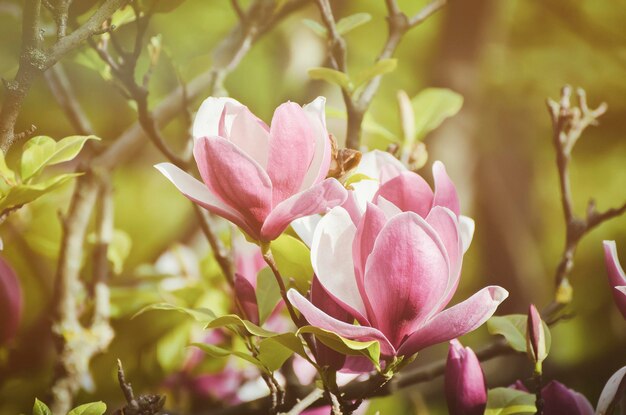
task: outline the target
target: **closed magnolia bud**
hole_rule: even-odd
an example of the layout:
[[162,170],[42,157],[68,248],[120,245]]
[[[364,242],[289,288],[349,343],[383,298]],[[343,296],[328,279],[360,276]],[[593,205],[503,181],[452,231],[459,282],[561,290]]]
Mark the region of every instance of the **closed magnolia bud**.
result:
[[449,351],[447,359],[445,375],[445,391],[447,403],[450,415],[482,415],[485,409],[487,400],[487,392],[485,384],[484,375],[478,359],[473,351],[468,347],[464,348],[458,340],[454,339],[450,343]]
[[16,274],[4,259],[0,257],[0,346],[8,343],[15,337],[18,329],[22,310],[22,301],[20,284]]
[[527,331],[526,335],[527,345],[527,351],[530,357],[537,365],[536,369],[537,373],[541,371],[541,363],[547,356],[546,340],[545,331],[540,315],[535,306],[532,303],[529,308],[527,323]]
[[541,394],[544,402],[543,415],[593,415],[594,411],[588,400],[581,394],[568,388],[562,384],[556,381],[552,381],[543,387]]

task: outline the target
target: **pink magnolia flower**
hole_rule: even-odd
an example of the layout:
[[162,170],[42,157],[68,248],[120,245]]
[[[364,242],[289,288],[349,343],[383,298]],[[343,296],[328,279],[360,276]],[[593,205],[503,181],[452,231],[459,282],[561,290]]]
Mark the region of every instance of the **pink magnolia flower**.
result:
[[251,113],[248,108],[234,100],[226,98],[208,98],[202,105],[196,117],[193,130],[195,138],[194,156],[204,184],[172,164],[162,163],[155,166],[187,197],[204,208],[233,222],[252,238],[262,242],[268,242],[278,237],[292,220],[324,211],[342,203],[346,197],[346,191],[336,179],[325,179],[329,169],[331,150],[324,115],[324,98],[320,97],[303,107],[291,102],[284,103],[276,109],[270,127]]
[[0,257],[0,345],[6,344],[15,338],[18,330],[22,311],[22,295],[19,280],[15,272],[4,259]]
[[[379,340],[383,356],[409,356],[428,346],[458,337],[481,326],[495,311],[498,305],[509,295],[502,287],[492,286],[484,288],[462,303],[445,310],[458,285],[463,253],[470,243],[471,232],[459,219],[459,205],[455,187],[446,173],[443,164],[437,161],[433,167],[435,182],[435,193],[418,174],[406,172],[384,183],[357,223],[343,207],[336,207],[323,217],[316,229],[311,248],[311,261],[319,282],[329,296],[344,312],[346,318],[336,317],[324,311],[328,306],[310,301],[294,290],[288,291],[289,298],[311,324],[334,332],[347,338],[364,341]],[[356,320],[360,325],[352,324]]]
[[450,341],[449,353],[447,359],[445,375],[445,394],[450,415],[482,415],[485,409],[487,401],[487,391],[483,372],[477,357],[471,348],[467,347],[464,348],[458,340],[454,339]]
[[626,274],[621,266],[617,253],[615,241],[604,241],[605,262],[607,267],[610,286],[613,288],[612,292],[616,305],[626,320]]
[[[594,411],[592,406],[585,396],[573,390],[568,388],[560,382],[552,380],[542,388],[541,393],[544,402],[543,415],[593,415]],[[522,382],[517,381],[511,388],[527,392],[529,392]]]

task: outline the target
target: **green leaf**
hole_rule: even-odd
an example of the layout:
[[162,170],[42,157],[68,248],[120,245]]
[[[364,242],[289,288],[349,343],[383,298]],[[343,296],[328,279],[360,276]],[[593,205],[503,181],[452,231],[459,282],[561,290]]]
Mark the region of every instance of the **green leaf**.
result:
[[354,84],[356,89],[357,88],[377,76],[385,74],[391,72],[395,70],[397,66],[397,59],[393,58],[387,59],[382,59],[378,61],[372,66],[361,71],[355,78]]
[[129,235],[125,232],[121,230],[115,229],[113,235],[112,239],[108,247],[107,256],[108,260],[111,262],[113,271],[116,274],[120,274],[123,270],[124,264],[130,253],[132,245],[132,241]]
[[111,68],[100,58],[95,50],[88,48],[90,49],[85,49],[77,53],[74,59],[75,62],[81,65],[98,73],[104,80],[109,81],[113,79],[111,72]]
[[303,242],[287,234],[283,234],[271,243],[271,251],[280,272],[286,283],[293,279],[295,283],[295,287],[303,294],[307,292],[314,272],[311,264],[309,248]]
[[[511,314],[511,315],[491,317],[487,322],[487,328],[490,334],[495,335],[500,335],[504,336],[508,344],[516,351],[526,353],[527,351],[526,334],[527,316],[523,314]],[[545,333],[546,353],[548,353],[551,345],[551,335],[548,326],[543,322]]]
[[[370,112],[366,112],[362,125],[363,131],[369,134],[381,136],[383,138],[391,142],[395,142],[399,141],[399,137],[394,134],[381,124],[374,119]],[[347,120],[347,116],[346,111],[334,107],[326,106],[326,113],[327,117],[332,118]]]
[[336,27],[337,32],[341,35],[345,34],[354,29],[368,22],[372,19],[371,15],[367,13],[357,13],[352,15],[345,17],[341,19],[337,22]]
[[180,6],[185,0],[142,0],[141,2],[143,10],[147,11],[151,11],[155,13],[167,13],[172,11],[176,8]]
[[52,415],[51,411],[47,405],[36,398],[35,401],[33,408],[33,412],[32,410],[33,415]]
[[132,319],[148,311],[159,310],[172,310],[184,313],[190,316],[199,322],[205,323],[213,321],[215,318],[215,314],[211,310],[204,308],[200,308],[192,309],[184,307],[176,306],[171,304],[165,303],[158,303],[149,305],[143,308],[133,315]]
[[348,75],[342,72],[333,69],[322,67],[316,67],[308,70],[310,78],[318,80],[323,80],[332,84],[335,84],[340,86],[344,89],[348,91],[353,91],[354,87]]
[[360,182],[364,180],[376,180],[362,173],[355,173],[357,174],[353,174],[344,182],[344,186],[347,187],[351,185],[352,184]]
[[128,5],[115,11],[111,16],[111,25],[117,28],[121,27],[121,26],[135,21],[136,17],[134,10],[131,6]]
[[363,342],[346,339],[332,332],[313,326],[305,326],[298,329],[297,335],[309,333],[314,334],[317,339],[330,348],[345,355],[350,355],[363,356],[369,359],[375,366],[380,371],[379,359],[380,361],[380,346],[378,341],[371,341]]
[[274,371],[280,368],[289,357],[295,353],[299,354],[301,356],[306,357],[306,353],[302,343],[302,340],[293,333],[284,333],[279,335],[263,339],[259,344],[259,351],[258,358],[269,371]]
[[204,343],[194,343],[191,345],[197,347],[210,356],[216,358],[222,358],[227,357],[232,355],[238,357],[251,363],[263,369],[266,369],[262,362],[257,359],[249,354],[233,350],[224,349],[224,348]]
[[211,321],[206,327],[207,329],[213,328],[217,328],[229,326],[233,326],[245,329],[249,334],[260,337],[271,337],[277,334],[272,331],[267,330],[260,327],[247,320],[244,320],[240,317],[231,313],[230,315],[221,316]]
[[32,178],[41,172],[44,167],[71,160],[76,157],[83,147],[87,140],[91,139],[100,140],[95,136],[69,136],[56,143],[52,138],[45,136],[36,136],[25,143],[21,161],[21,174],[23,182],[27,182]]
[[17,182],[16,176],[14,171],[9,168],[6,163],[4,152],[0,151],[0,177],[6,185],[10,186],[14,186]]
[[33,201],[41,196],[54,190],[74,178],[81,175],[81,173],[70,173],[53,177],[43,182],[34,184],[22,184],[9,188],[6,194],[0,198],[0,211],[20,206]]
[[86,403],[75,408],[70,411],[67,415],[103,415],[106,411],[107,407],[104,402],[99,401],[99,402]]
[[302,22],[317,35],[323,38],[326,38],[327,34],[327,32],[326,28],[319,23],[313,20],[309,19],[303,19]]
[[500,387],[488,391],[488,397],[487,406],[484,413],[486,415],[512,415],[516,414],[521,415],[526,414],[530,415],[536,413],[535,400],[535,396],[527,392],[521,391],[515,389]]
[[263,323],[272,312],[281,298],[280,289],[273,273],[268,267],[264,268],[258,273],[257,278],[256,296],[258,307],[260,323]]
[[443,121],[459,112],[463,103],[463,96],[449,89],[441,88],[426,88],[412,98],[411,102],[415,116],[415,137],[406,138],[412,140],[406,145],[411,145],[414,141],[422,139],[431,131],[440,126]]

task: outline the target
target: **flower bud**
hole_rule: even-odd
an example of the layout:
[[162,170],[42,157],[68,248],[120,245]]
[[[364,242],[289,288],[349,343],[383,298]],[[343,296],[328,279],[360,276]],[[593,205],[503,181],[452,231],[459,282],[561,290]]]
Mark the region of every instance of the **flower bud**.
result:
[[535,306],[532,303],[529,308],[527,323],[527,331],[526,335],[527,345],[527,351],[532,361],[536,363],[535,371],[541,374],[541,364],[547,356],[547,351],[545,337],[545,330],[540,315]]
[[556,381],[552,381],[543,387],[541,394],[544,402],[544,406],[543,411],[544,415],[593,415],[594,411],[588,400],[581,394],[571,389]]
[[22,309],[22,301],[20,284],[17,275],[4,259],[0,257],[0,345],[4,345],[13,340],[16,335],[19,325]]
[[605,261],[608,273],[609,281],[614,299],[616,305],[626,320],[626,275],[620,263],[617,253],[615,241],[603,241],[605,256]]
[[450,341],[450,346],[447,361],[445,375],[445,392],[450,415],[482,415],[485,409],[487,400],[487,392],[485,384],[484,375],[478,359],[473,351],[468,347],[464,348],[457,339]]

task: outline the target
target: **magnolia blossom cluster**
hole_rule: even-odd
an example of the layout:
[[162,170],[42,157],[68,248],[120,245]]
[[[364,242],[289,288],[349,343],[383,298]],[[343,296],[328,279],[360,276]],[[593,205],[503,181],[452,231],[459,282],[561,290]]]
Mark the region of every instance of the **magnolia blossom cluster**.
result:
[[[324,116],[324,99],[320,97],[304,107],[287,102],[277,108],[269,127],[241,104],[229,98],[209,98],[202,105],[192,127],[195,139],[194,154],[203,183],[171,164],[165,163],[156,166],[189,199],[236,224],[248,237],[263,246],[279,236],[292,222],[311,249],[311,259],[315,274],[313,288],[307,297],[292,288],[288,294],[289,301],[303,314],[309,324],[332,331],[349,339],[380,342],[382,357],[409,356],[428,346],[455,338],[475,329],[485,322],[508,295],[508,291],[496,286],[486,287],[461,303],[446,309],[458,286],[463,255],[469,246],[473,232],[473,221],[461,215],[457,191],[441,162],[433,164],[434,191],[420,175],[409,171],[389,153],[375,152],[364,155],[361,174],[366,178],[346,189],[336,178],[326,178],[331,161],[331,146]],[[238,278],[238,291],[244,307],[253,316],[255,306],[245,299],[253,298],[254,282],[251,278]]]

